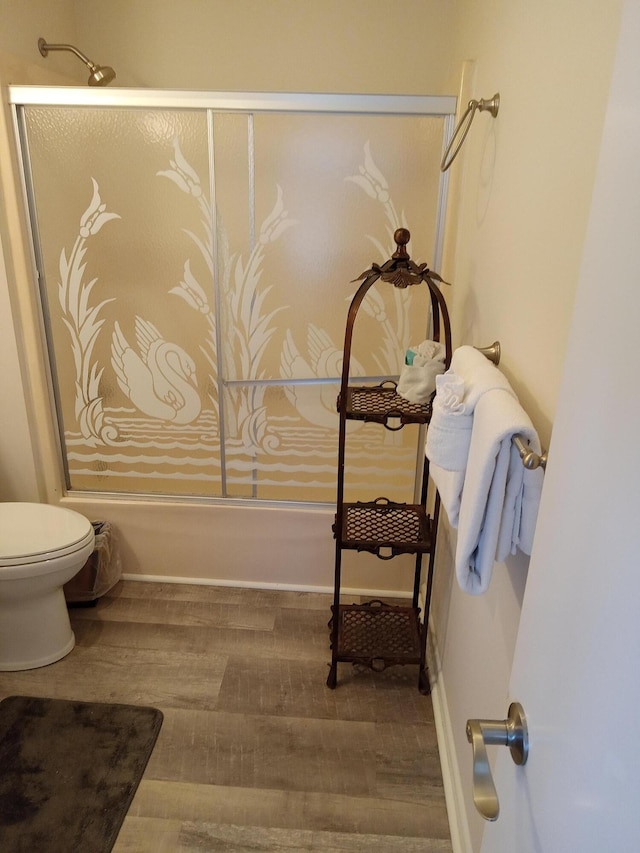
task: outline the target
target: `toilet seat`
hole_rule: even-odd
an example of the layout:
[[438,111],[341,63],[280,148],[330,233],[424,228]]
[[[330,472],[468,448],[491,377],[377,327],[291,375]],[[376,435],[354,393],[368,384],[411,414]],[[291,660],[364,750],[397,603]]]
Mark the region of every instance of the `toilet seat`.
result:
[[85,547],[94,540],[93,526],[84,516],[70,509],[46,504],[17,502],[19,503],[0,503],[0,567],[23,566],[35,563],[41,563],[75,553]]

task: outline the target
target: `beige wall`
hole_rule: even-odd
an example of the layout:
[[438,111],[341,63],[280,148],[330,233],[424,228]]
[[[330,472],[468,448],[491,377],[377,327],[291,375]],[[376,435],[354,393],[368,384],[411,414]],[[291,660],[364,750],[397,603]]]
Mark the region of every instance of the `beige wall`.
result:
[[68,52],[53,52],[45,60],[39,52],[37,43],[40,36],[50,43],[76,43],[77,32],[74,0],[0,0],[0,67],[4,82],[51,85],[69,83],[84,83],[87,78],[81,62]]
[[97,61],[110,64],[117,70],[117,85],[165,88],[260,91],[353,92],[439,94],[449,71],[447,35],[455,8],[451,0],[235,0],[104,0],[99,3],[76,2],[78,32],[85,49]]
[[[0,395],[2,401],[0,415],[0,500],[43,500],[47,491],[41,473],[43,466],[39,455],[42,451],[38,437],[40,422],[45,418],[44,431],[48,431],[49,418],[42,411],[39,418],[30,392],[28,361],[39,362],[39,351],[33,329],[22,322],[24,304],[32,290],[31,258],[24,254],[24,221],[18,212],[20,186],[13,164],[13,150],[8,141],[10,133],[10,117],[4,108],[0,115],[0,273]],[[40,35],[50,41],[72,41],[75,37],[75,16],[73,0],[0,0],[0,82],[51,85],[75,83],[84,78],[81,63],[61,61],[51,62],[40,55],[36,44]]]
[[[526,0],[458,0],[452,45],[453,67],[460,71],[467,60],[462,108],[470,96],[489,98],[499,91],[502,101],[497,119],[477,113],[461,158],[452,165],[453,196],[443,274],[453,285],[450,296],[455,344],[487,345],[499,338],[503,353],[501,365],[530,414],[545,446],[549,444],[592,190],[620,14],[619,2],[552,0],[531,3]],[[453,762],[459,768],[474,849],[479,851],[484,825],[471,803],[471,751],[464,734],[467,717],[505,718],[508,705],[508,685],[529,561],[521,553],[496,566],[489,591],[479,598],[463,594],[451,579],[451,562],[456,536],[444,527],[440,540],[435,608],[442,666],[441,680],[446,692],[455,744]],[[602,329],[602,343],[594,341],[594,358],[608,357],[607,330]]]

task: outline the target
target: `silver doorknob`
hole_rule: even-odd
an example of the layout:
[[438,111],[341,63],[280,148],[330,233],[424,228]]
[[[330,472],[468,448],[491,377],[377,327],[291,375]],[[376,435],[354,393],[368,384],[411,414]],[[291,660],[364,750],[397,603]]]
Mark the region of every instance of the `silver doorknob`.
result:
[[467,739],[472,744],[473,758],[473,798],[476,808],[486,820],[495,821],[499,815],[499,802],[488,759],[486,745],[500,745],[509,746],[514,763],[522,766],[527,762],[529,748],[527,723],[522,706],[516,702],[510,705],[507,719],[501,721],[476,719],[468,720],[466,726]]

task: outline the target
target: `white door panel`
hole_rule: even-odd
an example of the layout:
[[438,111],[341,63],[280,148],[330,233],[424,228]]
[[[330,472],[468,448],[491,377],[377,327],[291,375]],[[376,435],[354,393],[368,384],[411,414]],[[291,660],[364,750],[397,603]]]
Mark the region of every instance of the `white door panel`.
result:
[[510,700],[522,703],[529,723],[530,751],[526,767],[515,767],[507,750],[499,748],[495,779],[500,803],[500,819],[486,826],[481,853],[622,853],[640,850],[640,739],[637,735],[640,686],[638,667],[640,652],[640,563],[638,556],[640,517],[639,375],[640,261],[637,245],[640,228],[640,164],[637,154],[640,126],[638,83],[640,79],[640,2],[628,0],[625,7],[587,239],[533,554],[531,560],[505,716]]

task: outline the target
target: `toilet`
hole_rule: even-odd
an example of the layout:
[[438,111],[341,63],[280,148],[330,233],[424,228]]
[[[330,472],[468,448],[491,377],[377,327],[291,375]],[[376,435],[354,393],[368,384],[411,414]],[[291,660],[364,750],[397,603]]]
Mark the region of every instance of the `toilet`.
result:
[[91,522],[82,515],[70,509],[38,503],[0,503],[0,671],[26,670],[47,665],[61,659],[73,649],[75,641],[68,614],[63,587],[83,566],[94,550],[95,536]]

